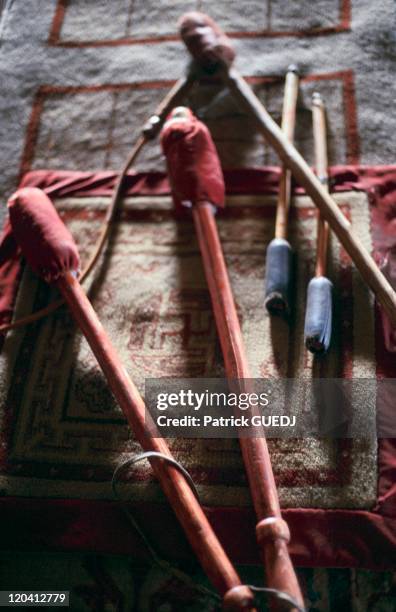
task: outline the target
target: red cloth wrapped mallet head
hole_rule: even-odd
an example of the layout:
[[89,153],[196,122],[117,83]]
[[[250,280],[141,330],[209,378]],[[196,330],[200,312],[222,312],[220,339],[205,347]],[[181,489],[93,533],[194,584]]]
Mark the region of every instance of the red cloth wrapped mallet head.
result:
[[235,52],[228,38],[218,25],[206,14],[198,12],[190,12],[183,15],[179,21],[179,28],[181,37],[195,61],[205,70],[211,71],[215,69],[220,65],[225,65],[229,67],[233,62],[235,57]]
[[224,207],[225,193],[224,182],[221,167],[216,148],[207,127],[193,115],[191,111],[184,107],[178,107],[171,112],[161,132],[161,145],[167,160],[168,173],[174,201],[176,207],[187,206],[201,202],[208,202],[219,207]]
[[56,281],[58,277],[68,271],[77,271],[79,267],[79,256],[77,247],[69,231],[62,221],[49,198],[42,190],[32,187],[26,187],[17,191],[8,201],[9,216],[13,235],[27,261],[33,270],[46,281],[50,283]]

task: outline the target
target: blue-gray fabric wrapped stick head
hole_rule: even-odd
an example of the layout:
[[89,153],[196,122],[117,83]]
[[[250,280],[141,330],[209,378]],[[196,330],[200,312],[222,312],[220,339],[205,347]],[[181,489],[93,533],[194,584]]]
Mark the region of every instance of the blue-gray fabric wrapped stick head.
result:
[[267,309],[271,314],[286,315],[290,314],[290,306],[293,266],[293,253],[290,245],[287,240],[280,238],[275,238],[268,245],[266,256],[265,285],[265,305]]
[[333,286],[330,280],[322,276],[312,278],[308,285],[304,334],[306,348],[314,353],[325,353],[328,349],[330,344],[332,331],[332,298]]

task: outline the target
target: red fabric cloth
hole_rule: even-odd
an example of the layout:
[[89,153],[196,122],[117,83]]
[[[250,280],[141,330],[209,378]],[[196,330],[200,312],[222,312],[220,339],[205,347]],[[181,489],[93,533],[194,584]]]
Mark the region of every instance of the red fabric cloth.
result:
[[186,116],[179,118],[175,113],[177,109],[170,114],[161,133],[161,145],[167,160],[168,173],[174,201],[177,208],[181,206],[195,204],[202,201],[211,203],[217,206],[224,206],[225,189],[222,171],[216,148],[207,127],[201,122],[187,109]]
[[[350,191],[363,191],[367,193],[372,204],[372,232],[374,237],[380,237],[380,243],[376,244],[376,249],[384,253],[395,241],[396,215],[396,166],[333,166],[329,170],[332,192],[339,193]],[[88,172],[49,170],[36,170],[27,173],[22,179],[20,187],[39,187],[52,198],[67,197],[111,196],[117,179],[117,173],[109,171]],[[223,173],[225,181],[226,193],[230,195],[258,195],[262,194],[273,195],[278,194],[279,178],[279,168],[268,166],[263,168],[225,169]],[[170,187],[167,175],[160,172],[129,172],[125,179],[124,191],[128,196],[141,195],[148,196],[169,195]],[[295,184],[292,191],[297,194],[305,194],[304,189]]]
[[[392,325],[387,315],[380,304],[378,305],[381,314],[384,338],[386,348],[390,352],[396,353],[396,330]],[[387,253],[381,266],[382,271],[394,289],[396,290],[396,247],[392,247]],[[395,240],[396,238],[396,227],[395,229]]]
[[[282,511],[292,533],[291,550],[293,560],[298,566],[317,567],[356,567],[376,569],[388,569],[396,566],[396,439],[378,440],[378,502],[372,511],[333,509],[286,508]],[[140,542],[115,503],[93,500],[1,498],[0,503],[0,517],[4,547],[15,550],[79,550],[140,555]],[[370,200],[374,255],[380,262],[396,242],[396,166],[359,167],[355,166],[339,166],[331,169],[333,192],[366,191]],[[210,507],[204,510],[232,560],[241,563],[259,563],[254,533],[256,519],[251,508]],[[118,175],[111,172],[79,172],[35,171],[23,177],[22,186],[39,186],[54,198],[69,197],[110,196]],[[150,534],[164,556],[175,558],[188,556],[188,548],[172,512],[165,504],[141,504],[130,505],[136,517]],[[224,171],[227,194],[276,194],[279,181],[279,168],[263,168]],[[0,283],[3,290],[0,303],[0,317],[4,322],[10,319],[17,290],[20,264],[12,249],[14,256],[5,266],[0,260]],[[127,175],[125,187],[126,195],[166,195],[170,193],[166,175],[158,173]],[[377,377],[396,378],[395,356],[386,349],[381,320],[377,310],[376,334]],[[303,193],[302,188],[296,187],[295,193]]]
[[[18,287],[18,282],[20,274],[20,267],[19,263],[20,257],[20,250],[13,235],[9,217],[6,221],[0,240],[0,325],[9,323],[12,317],[13,311],[13,307]],[[2,345],[3,339],[0,335],[0,349]]]
[[[89,551],[117,554],[133,554],[135,558],[144,559],[148,553],[117,502],[94,500],[15,498],[2,498],[0,505],[3,549],[12,550]],[[287,522],[291,532],[290,550],[294,564],[300,567],[353,567],[381,570],[396,567],[396,537],[395,520],[373,512],[351,510],[297,509],[284,509],[281,514]],[[256,518],[252,508],[206,507],[205,512],[212,526],[233,562],[241,564],[260,564],[255,535]],[[157,549],[165,558],[180,561],[191,558],[191,552],[172,509],[165,504],[146,502],[137,503],[129,502],[126,506],[146,532]]]
[[[48,196],[40,189],[33,187],[26,187],[16,192],[8,202],[9,216],[13,235],[27,261],[34,271],[48,282],[52,282],[65,272],[69,270],[76,271],[79,267],[79,257],[77,248],[69,231],[63,223]],[[7,235],[1,244],[7,246]]]
[[190,53],[199,65],[208,70],[212,70],[222,63],[228,66],[232,64],[235,57],[235,52],[231,45],[230,41],[221,28],[209,17],[206,14],[198,12],[190,12],[183,15],[179,22],[179,28],[181,36]]
[[19,253],[19,248],[14,236],[9,217],[6,221],[0,241],[0,265],[1,267],[4,263],[13,259],[16,254]]

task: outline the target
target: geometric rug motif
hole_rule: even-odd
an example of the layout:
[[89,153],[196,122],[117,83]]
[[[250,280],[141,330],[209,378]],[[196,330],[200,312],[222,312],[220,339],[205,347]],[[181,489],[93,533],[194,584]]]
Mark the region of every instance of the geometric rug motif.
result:
[[214,3],[209,0],[187,0],[183,2],[172,0],[162,0],[161,6],[151,0],[112,0],[111,4],[99,0],[96,4],[96,10],[92,11],[89,4],[80,0],[58,0],[50,35],[50,43],[54,45],[69,46],[84,46],[121,43],[132,44],[141,42],[152,44],[166,40],[175,40],[175,25],[183,11],[199,10],[211,15],[231,37],[284,36],[297,36],[302,34],[321,35],[345,30],[349,28],[350,12],[350,0],[318,0],[313,8],[310,0],[299,0],[298,8],[291,3],[275,3],[270,0],[250,0],[241,12],[239,3],[235,0],[228,0],[226,9],[221,3]]
[[[4,415],[0,485],[6,495],[106,499],[112,497],[109,481],[115,466],[138,448],[87,344],[73,324],[65,307],[52,316],[8,334],[0,358],[0,414]],[[222,377],[224,370],[194,228],[189,218],[175,221],[169,197],[136,197],[126,199],[103,259],[85,287],[126,368],[143,394],[145,377]],[[337,299],[333,343],[328,356],[316,362],[303,346],[303,330],[306,286],[313,273],[316,235],[316,213],[309,197],[295,197],[291,215],[290,240],[298,254],[295,310],[292,325],[268,318],[263,307],[264,251],[272,236],[275,200],[272,196],[231,196],[226,210],[217,220],[253,377],[286,378],[375,378],[374,334],[372,300],[368,289],[336,239],[332,239],[328,273],[335,286]],[[331,440],[309,438],[300,440],[268,440],[282,507],[372,508],[377,498],[377,443],[371,439]],[[237,439],[205,440],[171,439],[171,450],[192,474],[205,505],[243,506],[251,503]],[[64,198],[55,203],[78,244],[84,262],[94,244],[109,198]],[[334,195],[365,247],[371,252],[369,206],[366,194],[353,192]],[[13,316],[18,318],[47,304],[55,295],[25,267]],[[163,499],[148,465],[139,464],[128,475],[128,484],[123,484],[135,500]],[[357,397],[351,409],[363,418],[375,418],[375,391],[364,404]]]

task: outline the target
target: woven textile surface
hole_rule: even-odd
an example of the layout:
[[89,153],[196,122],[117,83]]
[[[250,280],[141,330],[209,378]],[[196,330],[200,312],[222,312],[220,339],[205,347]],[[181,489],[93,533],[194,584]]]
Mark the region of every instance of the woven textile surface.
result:
[[[0,481],[8,495],[23,494],[26,486],[34,496],[69,496],[105,498],[111,496],[109,479],[116,464],[139,447],[130,438],[121,411],[113,399],[95,359],[85,340],[75,330],[65,308],[48,320],[9,334],[4,345],[0,367],[2,409],[12,423],[6,469]],[[87,287],[94,307],[142,394],[146,377],[215,377],[224,375],[209,296],[191,220],[175,221],[169,197],[126,199],[121,220],[116,226],[102,265]],[[275,199],[267,196],[233,196],[229,202],[229,212],[220,219],[219,228],[242,325],[252,377],[310,378],[314,376],[368,378],[375,377],[374,328],[370,294],[335,240],[332,249],[332,278],[342,288],[335,326],[333,347],[326,360],[315,361],[302,347],[305,295],[298,294],[294,325],[263,315],[262,282],[264,275],[263,245],[270,240]],[[283,507],[373,508],[377,495],[376,443],[370,439],[345,441],[312,439],[270,441],[275,472],[279,483]],[[196,480],[204,504],[247,505],[250,500],[237,440],[174,440],[171,447]],[[98,198],[60,199],[59,208],[86,259],[109,201]],[[316,217],[312,203],[302,195],[295,199],[292,239],[298,253],[297,287],[305,287],[314,267]],[[371,250],[368,201],[366,194],[350,193],[335,196],[367,248]],[[24,272],[14,314],[18,317],[48,303],[48,290],[27,267]],[[135,469],[134,499],[153,499],[156,487],[147,483],[153,479],[147,466]],[[373,422],[376,401],[375,392],[364,401],[358,396],[351,408],[356,417]],[[308,410],[302,399],[294,398],[302,411]],[[355,333],[364,327],[365,334]]]
[[[7,0],[0,2],[1,74],[0,122],[2,178],[0,192],[4,203],[25,174],[31,170],[116,171],[121,167],[141,127],[170,86],[186,70],[187,54],[177,36],[176,19],[187,10],[204,10],[229,32],[237,52],[237,66],[275,119],[280,122],[284,73],[292,61],[302,70],[295,144],[312,165],[311,94],[320,90],[327,107],[330,164],[394,164],[393,136],[395,129],[393,78],[395,59],[395,4],[390,0],[377,4],[364,0],[275,1],[137,0]],[[88,531],[111,496],[109,478],[116,463],[138,449],[119,412],[88,349],[65,310],[36,325],[8,335],[0,357],[0,390],[2,437],[0,479],[6,547],[18,549],[87,550],[130,553],[130,528],[117,515]],[[209,299],[190,220],[174,221],[167,194],[150,196],[128,198],[105,255],[86,288],[133,378],[143,392],[145,375],[222,376],[223,370]],[[270,193],[229,197],[230,208],[218,222],[254,376],[338,376],[375,377],[377,332],[370,294],[336,240],[332,240],[331,274],[339,290],[334,343],[329,356],[320,366],[313,364],[301,346],[305,292],[300,290],[293,333],[279,320],[272,329],[261,308],[265,247],[272,236],[275,188]],[[376,550],[370,531],[362,532],[363,544],[342,549],[361,517],[376,509],[381,456],[375,441],[297,443],[297,441],[270,442],[282,504],[296,533],[300,526],[293,513],[322,511],[327,530],[320,554],[301,554],[299,538],[292,557],[303,565],[392,566],[392,548]],[[74,566],[79,577],[69,576],[76,609],[126,609],[132,600],[136,610],[213,609],[211,598],[202,600],[184,584],[114,556],[104,559],[31,555],[10,564],[1,588],[27,588],[17,578],[19,572],[32,576],[30,589],[44,584],[62,589],[57,577]],[[236,440],[174,441],[171,447],[193,475],[205,503],[214,513],[219,504],[231,513],[212,516],[217,530],[235,558],[246,547],[255,550],[253,516],[246,523],[230,520],[234,511],[250,513],[250,499]],[[187,101],[210,128],[225,168],[274,166],[280,162],[221,83],[205,81],[193,90]],[[391,610],[395,591],[390,574],[368,574],[360,570],[299,570],[310,610]],[[84,259],[94,242],[110,194],[93,197],[73,196],[56,198],[56,204],[77,240]],[[300,191],[293,204],[292,237],[299,250],[298,279],[304,288],[312,271],[315,223],[312,204]],[[368,250],[378,246],[370,229],[370,207],[374,190],[339,193],[335,196]],[[47,303],[54,296],[25,268],[17,284],[16,316]],[[143,504],[164,501],[147,465],[142,465],[130,472],[124,491]],[[157,172],[166,169],[157,141],[146,147],[133,170]],[[375,397],[363,407],[357,401],[354,408],[371,419],[375,413]],[[89,519],[68,518],[80,501]],[[109,529],[115,549],[99,539]],[[342,529],[331,531],[340,514]],[[47,515],[40,501],[56,509]],[[395,243],[390,231],[385,246]],[[55,568],[51,579],[45,567]],[[260,583],[256,574],[246,578]],[[388,503],[387,516],[395,514]],[[0,207],[1,223],[6,207]]]
[[[48,530],[46,521],[60,510],[70,527],[62,544],[73,549],[80,539],[74,532],[77,507],[81,506],[82,518],[96,504],[99,523],[109,522],[110,477],[115,465],[138,449],[88,347],[64,308],[46,320],[7,334],[1,354],[2,449],[1,478],[4,512],[24,516],[23,497],[30,496],[32,515],[18,535],[30,532],[29,520],[50,546],[56,546],[63,533],[55,526]],[[223,366],[200,258],[189,214],[176,216],[172,209],[166,177],[158,173],[129,175],[124,205],[98,269],[88,281],[87,291],[128,369],[143,393],[147,376],[223,376]],[[259,377],[293,376],[307,380],[320,376],[369,378],[394,376],[394,361],[384,349],[379,323],[367,288],[336,241],[332,241],[331,275],[337,287],[333,345],[325,359],[314,360],[302,347],[302,325],[305,297],[298,287],[305,286],[313,268],[315,213],[312,203],[297,189],[291,219],[291,236],[298,249],[296,304],[291,326],[279,319],[272,321],[262,311],[262,281],[264,273],[263,245],[270,237],[280,170],[264,169],[225,172],[229,206],[217,218],[253,374]],[[364,439],[269,440],[283,508],[294,530],[294,553],[300,562],[384,568],[394,542],[394,449],[391,441]],[[174,452],[189,469],[199,489],[203,502],[241,560],[252,559],[250,537],[251,505],[237,440],[189,440],[180,438],[170,441]],[[368,249],[380,258],[392,235],[393,212],[389,204],[396,189],[396,167],[361,168],[349,166],[333,168],[332,179],[335,198]],[[107,206],[115,176],[111,173],[77,173],[39,171],[28,174],[21,184],[40,186],[52,195],[60,213],[78,241],[83,259],[87,259]],[[16,259],[0,267],[3,290],[1,317],[4,321],[33,311],[56,296]],[[140,465],[125,475],[125,495],[145,509],[145,520],[152,524],[163,498],[148,466]],[[355,419],[374,424],[377,396],[374,384],[368,394],[353,396],[352,413]],[[95,549],[125,551],[129,545],[110,529],[92,540]],[[300,410],[306,409],[304,396],[293,398]],[[237,523],[241,531],[238,540],[230,537]],[[324,416],[324,403],[318,404],[318,416]]]
[[[173,81],[186,70],[187,55],[181,42],[177,40],[177,19],[184,11],[196,9],[206,11],[229,32],[237,51],[237,67],[249,80],[275,119],[280,119],[283,75],[290,62],[299,64],[302,74],[296,141],[303,154],[312,162],[311,104],[310,95],[316,89],[320,90],[329,109],[330,163],[391,163],[394,155],[390,136],[394,131],[392,75],[394,71],[394,3],[390,0],[381,1],[380,11],[368,0],[331,0],[288,2],[253,0],[241,3],[233,0],[203,1],[103,0],[41,0],[38,12],[36,0],[13,0],[5,3],[1,21],[3,95],[0,100],[2,189],[7,196],[15,186],[18,175],[32,168],[91,169],[119,168],[141,126]],[[255,133],[254,127],[226,92],[207,86],[192,94],[193,107],[198,107],[212,131],[224,162],[228,167],[278,164],[277,158]],[[147,148],[136,167],[146,170],[164,168],[158,144]]]
[[[391,152],[385,118],[393,93],[387,78],[392,58],[391,52],[393,4],[385,1],[375,13],[369,2],[334,1],[283,3],[262,0],[244,3],[243,9],[238,2],[210,3],[200,1],[152,3],[123,0],[90,3],[77,0],[42,2],[34,30],[29,26],[34,2],[5,2],[1,23],[6,91],[0,103],[4,136],[2,189],[7,196],[18,179],[18,174],[42,167],[76,170],[117,168],[121,165],[141,125],[175,79],[185,70],[187,58],[182,45],[177,39],[177,19],[185,10],[206,10],[230,34],[237,50],[237,64],[275,119],[280,120],[284,71],[291,61],[299,63],[302,74],[298,111],[296,144],[310,163],[313,157],[310,96],[318,88],[327,102],[330,156],[332,163],[390,162]],[[201,272],[196,278],[197,287],[173,286],[173,294],[164,297],[147,289],[151,302],[145,305],[145,288],[140,287],[138,311],[148,309],[148,322],[139,320],[142,338],[127,340],[134,348],[135,378],[146,376],[145,361],[150,363],[150,375],[163,371],[164,362],[169,374],[209,375],[216,335],[212,324],[212,348],[199,347],[199,333],[204,334],[211,312]],[[224,167],[277,164],[277,157],[255,132],[254,126],[219,83],[203,83],[192,92],[189,102],[211,127]],[[251,318],[253,302],[257,304],[257,295],[245,304],[244,333],[253,337],[266,338],[267,346],[249,354],[254,375],[300,376],[311,368],[303,352],[288,357],[269,354],[269,321],[262,319],[260,330]],[[193,321],[192,340],[176,336],[181,330],[165,331],[163,358],[153,362],[145,332],[150,326],[150,311],[160,307],[170,312],[164,317],[186,319],[183,309],[192,308],[199,313],[203,299],[207,320]],[[375,449],[371,447],[361,452],[371,464],[363,495],[357,500],[360,481],[356,481],[355,498],[344,490],[343,499],[324,497],[303,488],[292,496],[286,495],[287,475],[282,496],[286,505],[346,505],[370,508],[375,500]],[[341,357],[330,359],[326,376],[342,375],[340,369],[351,366],[353,376],[370,377],[373,373],[373,329],[371,321],[354,321],[370,332],[356,340],[365,344],[362,358],[360,347],[355,347],[358,358],[347,365]],[[135,169],[164,169],[164,164],[157,143],[146,148]],[[316,472],[335,468],[338,458],[322,448],[323,454],[312,449]],[[72,403],[84,396],[89,388],[95,389],[96,378],[74,377]],[[194,342],[188,359],[188,346],[171,367],[165,354],[174,342]],[[370,241],[364,221],[368,206],[355,201],[355,223],[361,223],[361,236],[370,250]],[[307,217],[299,230],[302,248],[309,252],[314,242],[307,243],[315,224]],[[245,220],[247,238],[267,243],[271,233],[271,224],[256,228],[253,237]],[[256,257],[248,260],[260,292],[261,252],[258,244]],[[236,445],[229,452],[238,480],[241,471]],[[278,345],[289,346],[286,327],[275,330]],[[79,358],[88,368],[95,369],[83,342]],[[174,268],[163,272],[163,283],[169,287],[169,278],[178,278],[177,262]],[[75,229],[95,235],[95,220]],[[358,283],[361,299],[367,299],[356,275],[345,283]],[[302,454],[296,455],[296,466],[311,464]],[[300,301],[297,334],[301,335],[303,305]],[[288,455],[279,448],[278,465]],[[150,279],[149,263],[145,261],[143,273]],[[381,89],[381,96],[371,96],[372,89]],[[360,317],[364,309],[357,307],[354,316]],[[30,444],[33,449],[38,437],[33,435]],[[248,503],[242,493],[238,503]],[[81,244],[89,245],[83,234]],[[243,279],[238,290],[243,294]],[[89,401],[98,405],[96,396]],[[200,448],[207,458],[208,449]],[[317,463],[319,455],[326,463]],[[119,271],[111,278],[114,284]],[[96,411],[107,410],[97,405]]]

